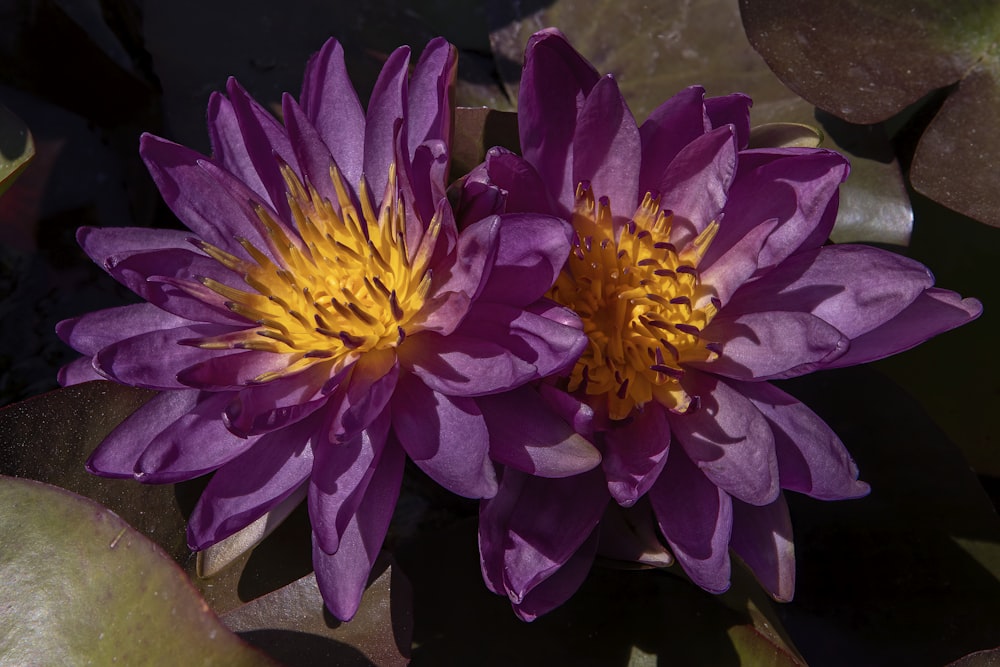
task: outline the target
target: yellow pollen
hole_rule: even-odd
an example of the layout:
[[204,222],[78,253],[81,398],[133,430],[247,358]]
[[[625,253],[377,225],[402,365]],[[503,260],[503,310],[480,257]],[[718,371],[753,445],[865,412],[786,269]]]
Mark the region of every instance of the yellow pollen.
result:
[[407,249],[405,211],[398,194],[395,166],[391,164],[385,198],[377,213],[364,180],[358,185],[359,210],[336,168],[331,168],[330,175],[336,195],[336,204],[322,197],[311,183],[303,183],[288,165],[280,166],[287,188],[287,199],[298,235],[259,206],[255,209],[267,242],[267,253],[244,239],[237,240],[253,261],[243,259],[205,242],[198,242],[199,249],[241,277],[249,290],[239,289],[206,277],[198,279],[205,287],[223,298],[228,309],[257,325],[238,332],[188,341],[205,349],[244,349],[265,351],[287,355],[287,365],[281,371],[264,373],[252,381],[267,382],[308,368],[316,364],[329,364],[333,373],[367,352],[397,346],[404,338],[411,322],[424,306],[430,287],[431,273],[428,267],[442,225],[434,218],[416,249]]
[[585,393],[596,402],[605,402],[611,419],[625,419],[636,408],[654,399],[675,413],[689,410],[692,399],[681,386],[685,362],[710,360],[716,356],[712,343],[701,338],[701,332],[716,314],[712,290],[700,282],[698,266],[719,227],[714,221],[684,248],[678,249],[670,243],[672,215],[659,207],[659,200],[648,193],[632,217],[616,233],[608,200],[596,201],[587,183],[578,185],[572,222],[575,232],[570,257],[548,296],[575,311],[581,318],[590,343],[571,372],[568,389]]

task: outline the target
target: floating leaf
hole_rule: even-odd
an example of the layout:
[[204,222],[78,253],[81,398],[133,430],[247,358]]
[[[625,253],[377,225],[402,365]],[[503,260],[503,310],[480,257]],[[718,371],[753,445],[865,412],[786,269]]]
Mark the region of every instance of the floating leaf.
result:
[[740,0],[743,23],[751,43],[784,83],[815,105],[853,123],[876,123],[889,118],[933,91],[959,82],[919,142],[912,164],[912,182],[919,191],[959,212],[1000,227],[1000,194],[993,177],[1000,164],[1000,138],[996,133],[995,111],[1000,100],[1000,59],[996,56],[1000,35],[1000,6],[993,0],[892,0],[880,2],[830,2],[826,0]]
[[4,193],[23,170],[35,154],[34,141],[27,125],[4,106],[0,104],[0,196]]
[[408,665],[412,632],[412,608],[410,588],[405,576],[396,572],[386,559],[373,568],[372,580],[365,592],[357,613],[350,622],[341,623],[327,613],[313,573],[282,588],[254,600],[225,614],[222,619],[227,626],[258,647],[291,666],[319,664],[397,667]]
[[499,73],[512,99],[516,98],[524,47],[533,31],[552,25],[564,32],[576,48],[602,72],[613,72],[633,113],[640,121],[666,98],[689,85],[703,84],[711,96],[743,91],[753,97],[752,124],[784,122],[823,126],[825,139],[821,146],[846,153],[852,164],[852,173],[842,188],[841,209],[833,236],[836,241],[870,241],[906,245],[913,220],[900,170],[884,132],[872,132],[867,128],[829,130],[814,108],[782,84],[750,45],[741,29],[738,0],[702,0],[657,5],[654,11],[642,0],[559,0],[532,12],[522,11],[519,5],[496,3],[490,4],[491,39]]
[[4,602],[0,609],[0,662],[7,664],[147,664],[168,658],[172,665],[276,665],[271,659],[249,647],[220,623],[171,559],[112,512],[94,502],[59,488],[30,480],[0,476],[0,534],[4,546],[0,553],[0,578],[4,583]]
[[146,536],[154,540],[179,562],[185,560],[190,553],[185,540],[185,519],[179,508],[175,487],[168,485],[148,485],[128,480],[109,479],[90,475],[83,466],[89,455],[115,426],[155,394],[151,391],[133,388],[106,381],[95,381],[57,390],[0,409],[0,474],[30,478],[62,487],[90,498],[110,508]]

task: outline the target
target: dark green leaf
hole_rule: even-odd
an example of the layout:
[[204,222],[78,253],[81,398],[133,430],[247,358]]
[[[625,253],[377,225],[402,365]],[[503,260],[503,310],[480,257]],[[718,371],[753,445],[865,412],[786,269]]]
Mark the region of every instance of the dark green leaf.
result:
[[825,0],[740,0],[743,22],[751,43],[788,86],[819,107],[854,123],[876,123],[887,119],[935,90],[960,82],[921,139],[913,160],[913,186],[939,202],[991,225],[1000,226],[1000,193],[991,177],[1000,165],[1000,139],[996,134],[995,111],[1000,100],[1000,63],[996,51],[1000,33],[1000,6],[992,0],[892,0],[881,2],[829,2]]
[[107,479],[89,474],[83,465],[94,449],[116,425],[155,394],[151,391],[132,388],[105,381],[96,381],[53,391],[0,409],[0,474],[31,478],[59,486],[88,497],[110,508],[146,536],[154,540],[177,560],[183,562],[190,554],[185,537],[185,519],[180,510],[174,487],[170,485],[146,485],[130,480]]
[[6,191],[32,158],[35,153],[34,142],[30,131],[26,124],[4,106],[0,104],[0,196]]
[[405,577],[384,560],[377,564],[356,616],[349,622],[341,623],[326,612],[314,575],[310,574],[282,588],[254,600],[225,614],[222,619],[226,626],[257,646],[290,666],[320,664],[394,667],[408,665],[412,632],[412,607],[410,587]]
[[271,659],[246,645],[219,622],[170,558],[105,507],[67,491],[31,480],[3,477],[0,481],[0,536],[5,547],[0,554],[0,578],[4,583],[4,602],[0,609],[0,660],[5,664],[117,664],[128,665],[160,663],[168,657],[174,665],[275,665]]

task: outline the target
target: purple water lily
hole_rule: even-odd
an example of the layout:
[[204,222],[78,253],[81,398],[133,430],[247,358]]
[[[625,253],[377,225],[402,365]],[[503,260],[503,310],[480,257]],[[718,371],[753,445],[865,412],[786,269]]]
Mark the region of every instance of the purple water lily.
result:
[[87,463],[94,474],[168,484],[215,471],[188,521],[189,545],[199,551],[239,531],[273,509],[306,498],[313,529],[313,561],[327,607],[341,620],[353,616],[392,515],[407,454],[428,475],[455,493],[478,499],[495,495],[497,482],[491,457],[536,475],[571,475],[599,464],[597,450],[556,417],[541,413],[535,421],[544,438],[498,426],[503,437],[489,437],[490,423],[523,408],[516,394],[508,399],[489,396],[570,368],[587,342],[576,315],[544,297],[570,250],[572,231],[564,220],[535,214],[488,216],[458,233],[445,193],[456,51],[439,38],[429,43],[409,77],[409,48],[401,47],[386,60],[365,113],[346,74],[341,46],[332,39],[308,62],[300,102],[285,94],[280,124],[234,80],[209,102],[208,113],[212,158],[154,136],[142,136],[140,152],[165,200],[190,231],[81,228],[78,238],[87,255],[146,301],[60,322],[58,334],[85,357],[63,368],[60,380],[67,385],[99,378],[162,391],[106,437]]
[[521,619],[530,620],[564,602],[579,587],[597,552],[656,565],[677,562],[694,582],[710,592],[725,592],[730,583],[730,549],[742,559],[777,600],[791,599],[795,582],[792,529],[782,489],[830,500],[863,497],[869,490],[840,440],[815,413],[768,381],[866,362],[897,353],[979,316],[981,303],[938,288],[924,265],[893,253],[861,245],[827,245],[848,163],[839,154],[819,149],[748,149],[750,99],[741,94],[705,99],[702,88],[687,88],[665,102],[638,126],[611,76],[602,76],[556,30],[545,30],[529,40],[517,105],[523,158],[497,148],[465,182],[463,209],[555,213],[572,222],[575,232],[569,257],[549,296],[579,313],[590,342],[569,375],[539,385],[537,397],[594,443],[603,455],[601,468],[563,479],[545,479],[510,468],[503,471],[498,494],[481,505],[480,543],[483,577],[494,592],[508,596]]

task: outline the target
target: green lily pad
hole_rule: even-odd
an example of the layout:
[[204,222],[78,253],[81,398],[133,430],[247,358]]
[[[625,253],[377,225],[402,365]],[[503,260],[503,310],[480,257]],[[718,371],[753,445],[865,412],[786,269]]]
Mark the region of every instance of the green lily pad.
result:
[[524,47],[531,34],[547,25],[557,27],[600,72],[613,72],[633,113],[641,121],[664,100],[681,89],[694,84],[703,85],[711,96],[743,91],[755,100],[750,119],[754,125],[777,122],[821,126],[825,137],[820,146],[843,152],[852,162],[852,173],[842,188],[841,207],[833,237],[837,242],[866,241],[906,245],[912,225],[912,216],[901,172],[884,132],[872,132],[867,128],[840,128],[832,133],[812,105],[787,88],[754,50],[740,29],[740,14],[737,0],[705,0],[659,5],[653,10],[642,0],[559,0],[530,12],[502,3],[491,5],[491,39],[499,73],[512,99],[516,98]]
[[56,390],[0,409],[0,474],[29,478],[59,486],[92,499],[111,509],[147,537],[155,541],[180,563],[191,554],[186,543],[185,520],[173,485],[149,485],[127,480],[110,479],[91,475],[83,466],[94,449],[115,426],[155,394],[151,391],[133,388],[106,381],[95,381]]
[[825,0],[741,0],[742,18],[749,40],[785,84],[819,107],[853,123],[875,123],[888,119],[933,91],[958,83],[920,140],[912,165],[912,183],[917,190],[953,209],[994,226],[1000,226],[1000,196],[992,176],[1000,164],[1000,144],[995,125],[995,110],[1000,99],[1000,6],[992,0],[895,0],[865,3],[829,2]]
[[94,502],[59,488],[30,480],[2,477],[0,481],[0,534],[6,547],[0,554],[0,577],[4,582],[4,603],[0,610],[0,662],[7,664],[149,664],[168,657],[172,664],[249,666],[278,664],[247,645],[220,623],[172,560],[112,512]]
[[35,153],[34,141],[30,131],[25,123],[12,113],[4,106],[0,104],[0,196],[6,191],[31,160]]

